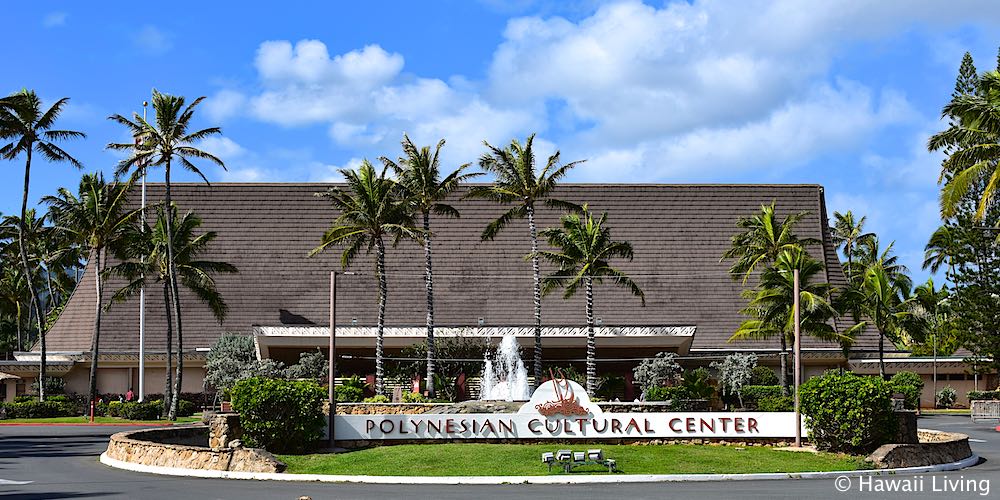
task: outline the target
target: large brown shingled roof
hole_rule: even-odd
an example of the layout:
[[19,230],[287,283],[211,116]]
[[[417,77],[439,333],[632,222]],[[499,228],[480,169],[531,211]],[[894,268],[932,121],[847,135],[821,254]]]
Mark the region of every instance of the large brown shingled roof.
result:
[[[607,210],[614,237],[631,241],[635,250],[634,262],[620,264],[645,290],[646,306],[622,291],[606,285],[596,289],[596,312],[606,326],[630,325],[645,326],[696,325],[692,349],[775,348],[778,342],[727,343],[741,319],[742,286],[727,275],[728,264],[719,258],[728,247],[738,217],[748,215],[774,200],[780,214],[807,210],[809,214],[796,229],[800,236],[824,240],[823,248],[812,251],[825,259],[829,282],[841,287],[846,283],[828,233],[823,191],[819,185],[612,185],[580,184],[560,186],[556,197],[589,205],[596,211]],[[221,326],[195,297],[183,292],[185,348],[210,347],[222,332],[250,332],[253,325],[328,324],[328,271],[340,268],[337,248],[310,259],[307,255],[335,215],[327,200],[313,195],[333,184],[175,184],[173,198],[182,209],[196,211],[204,220],[203,229],[219,233],[207,259],[229,262],[240,270],[239,274],[218,276],[218,286],[229,305],[229,314]],[[462,215],[461,219],[432,219],[437,323],[442,326],[475,326],[481,316],[488,326],[526,326],[532,324],[530,264],[523,259],[529,248],[526,221],[515,221],[493,241],[479,241],[480,230],[504,209],[488,201],[459,199],[464,190],[453,198]],[[423,247],[409,241],[387,251],[389,294],[386,324],[393,326],[418,326],[424,323]],[[94,316],[93,269],[87,268],[81,285],[48,335],[48,348],[55,351],[88,351]],[[362,255],[351,269],[368,275],[344,277],[339,284],[338,315],[347,324],[355,317],[359,326],[373,325],[376,317],[376,289],[371,258]],[[102,346],[107,351],[136,351],[138,342],[138,299],[113,305],[103,319]],[[584,321],[582,296],[566,301],[557,293],[543,299],[543,324],[554,326],[579,326]],[[147,290],[147,349],[163,352],[164,311],[161,289]],[[554,226],[560,213],[543,207],[539,216],[539,227]],[[873,349],[877,337],[868,333],[859,340],[856,350]],[[147,191],[151,202],[162,199],[162,185],[152,184]],[[806,339],[805,348],[834,348],[838,346]],[[841,328],[851,323],[843,318]]]

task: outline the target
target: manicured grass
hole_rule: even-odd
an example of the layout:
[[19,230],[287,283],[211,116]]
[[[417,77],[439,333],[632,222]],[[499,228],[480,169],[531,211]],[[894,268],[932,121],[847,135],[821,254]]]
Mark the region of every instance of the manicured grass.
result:
[[[548,467],[540,461],[540,453],[560,449],[585,450],[589,448],[601,448],[607,458],[616,460],[619,471],[627,474],[746,473],[857,470],[866,467],[861,457],[836,454],[781,451],[768,447],[748,447],[696,445],[657,445],[641,446],[613,445],[609,446],[554,444],[536,445],[490,444],[456,444],[401,445],[378,447],[338,454],[283,455],[279,458],[287,464],[289,473],[339,474],[348,475],[389,475],[416,476],[549,475]],[[574,472],[608,473],[605,468],[576,468]],[[554,466],[551,474],[564,474],[560,468]]]
[[[35,423],[39,424],[48,423],[73,423],[84,424],[89,423],[89,417],[76,416],[78,417],[61,417],[43,418],[21,419],[10,419],[0,420],[0,424],[11,423]],[[168,424],[172,422],[165,420],[128,420],[119,418],[99,416],[94,418],[94,423],[109,424],[113,423],[124,424]],[[201,420],[201,415],[187,417],[178,417],[174,423],[186,423],[197,422]]]
[[919,412],[922,414],[931,415],[939,414],[952,415],[967,415],[970,413],[970,409],[923,409]]

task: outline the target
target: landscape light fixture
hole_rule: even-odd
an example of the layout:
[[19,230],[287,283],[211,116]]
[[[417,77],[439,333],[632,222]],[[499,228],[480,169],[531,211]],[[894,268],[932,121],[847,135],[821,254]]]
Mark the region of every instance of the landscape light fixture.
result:
[[483,317],[479,317],[478,320],[478,325],[479,327],[483,327],[485,323],[485,319]]
[[541,454],[541,459],[542,463],[551,464],[554,462],[554,454],[551,452],[545,452]]
[[570,460],[572,459],[572,450],[558,450],[556,453],[556,459],[561,461]]
[[604,460],[604,456],[601,449],[589,449],[587,452],[587,458],[592,461],[600,461]]
[[596,326],[602,326],[603,321],[602,318],[603,317],[598,316],[595,321]]

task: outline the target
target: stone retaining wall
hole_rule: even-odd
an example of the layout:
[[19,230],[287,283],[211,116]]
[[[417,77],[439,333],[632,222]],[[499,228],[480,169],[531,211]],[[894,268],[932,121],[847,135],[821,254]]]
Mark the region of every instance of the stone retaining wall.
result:
[[108,457],[125,462],[155,466],[222,471],[257,472],[283,472],[287,466],[265,450],[241,447],[238,442],[236,447],[220,448],[211,448],[192,444],[208,442],[209,427],[205,425],[194,425],[166,428],[146,429],[117,433],[111,437],[106,453]]
[[969,444],[967,435],[958,433],[949,433],[922,429],[918,431],[919,444],[887,444],[882,446],[870,455],[867,460],[873,463],[876,468],[892,468],[925,466],[956,462],[972,456],[972,452]]

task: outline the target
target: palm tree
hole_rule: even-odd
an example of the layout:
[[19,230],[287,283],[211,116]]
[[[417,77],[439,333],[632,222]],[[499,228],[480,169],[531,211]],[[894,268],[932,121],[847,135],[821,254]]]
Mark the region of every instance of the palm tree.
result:
[[956,214],[965,196],[979,186],[983,186],[975,216],[976,220],[982,220],[996,193],[1000,177],[1000,171],[997,167],[1000,160],[1000,71],[993,71],[980,75],[975,92],[957,95],[942,109],[942,117],[948,117],[958,122],[929,139],[928,149],[932,151],[944,150],[950,153],[943,163],[939,183],[945,181],[940,196],[942,216],[948,218]]
[[[208,180],[191,159],[195,158],[209,161],[225,169],[223,161],[209,153],[197,148],[193,144],[208,137],[221,134],[221,128],[212,127],[189,133],[190,122],[198,104],[206,97],[199,97],[185,107],[185,97],[160,93],[154,89],[151,97],[156,120],[151,124],[135,112],[131,120],[117,114],[108,118],[129,128],[136,142],[107,144],[109,149],[129,152],[130,156],[119,162],[115,175],[122,175],[134,169],[133,178],[144,175],[149,167],[164,166],[164,207],[172,207],[171,188],[171,170],[174,163],[179,163],[185,169],[199,175],[208,185]],[[167,262],[169,266],[168,283],[177,335],[178,357],[176,376],[176,387],[182,387],[183,357],[183,330],[177,271],[175,267],[173,240],[172,217],[165,217]],[[174,392],[168,417],[173,420],[179,391]]]
[[549,157],[541,172],[536,173],[535,158],[533,147],[534,133],[527,138],[523,145],[515,139],[505,148],[501,149],[484,142],[489,151],[480,158],[479,165],[485,172],[496,176],[492,186],[473,187],[468,196],[489,199],[500,204],[513,206],[486,227],[480,236],[484,240],[491,240],[513,219],[527,218],[531,247],[530,258],[532,263],[533,279],[534,322],[534,362],[533,367],[534,385],[538,385],[542,379],[541,310],[541,277],[539,263],[537,230],[535,219],[536,204],[541,203],[547,206],[576,211],[580,209],[577,205],[550,197],[557,184],[571,169],[585,160],[576,161],[560,165],[560,155],[558,151]]
[[903,288],[900,281],[894,278],[893,272],[887,268],[882,261],[876,261],[865,268],[863,280],[860,284],[859,291],[862,295],[861,308],[869,320],[860,322],[854,329],[864,328],[870,321],[879,333],[879,375],[885,378],[884,355],[884,342],[886,338],[896,342],[908,335],[915,338],[913,326],[918,318],[914,316],[913,305],[914,299],[909,294],[909,287]]
[[955,260],[958,250],[958,244],[955,233],[957,229],[952,226],[946,224],[941,226],[934,231],[925,247],[925,257],[922,265],[922,269],[930,269],[931,272],[936,274],[942,266],[947,266],[946,279],[949,279],[954,273],[954,266]]
[[[172,347],[171,294],[169,274],[172,266],[176,270],[180,283],[208,306],[220,323],[224,320],[228,307],[217,289],[213,274],[238,272],[234,266],[224,262],[204,260],[203,256],[217,236],[213,230],[196,235],[196,231],[202,226],[202,219],[190,211],[178,218],[177,206],[172,205],[170,211],[171,227],[173,231],[174,266],[168,263],[167,217],[162,207],[156,207],[156,218],[152,229],[142,223],[130,225],[115,253],[123,261],[110,269],[108,273],[125,278],[129,282],[113,295],[112,302],[121,302],[158,283],[162,288],[167,324],[166,339],[167,363],[164,398],[165,414],[176,414],[176,408],[168,408],[177,404],[178,399],[173,397],[181,391],[179,383],[174,388],[171,370]],[[178,349],[178,356],[182,356],[184,352]]]
[[434,383],[436,353],[434,339],[434,306],[430,218],[431,212],[441,216],[461,217],[457,209],[442,202],[456,190],[461,183],[482,174],[478,173],[462,173],[470,164],[461,165],[442,180],[439,165],[439,153],[445,143],[443,139],[439,141],[432,155],[429,147],[417,148],[405,133],[402,143],[404,155],[395,162],[385,157],[379,159],[396,173],[400,185],[405,191],[405,196],[412,204],[410,208],[421,216],[423,231],[422,235],[425,257],[425,283],[427,299],[426,327],[427,331],[427,389],[430,397],[435,397]]
[[586,318],[588,331],[587,350],[587,367],[586,390],[592,396],[597,390],[596,355],[596,345],[594,325],[593,286],[608,278],[617,286],[624,288],[641,300],[645,306],[644,294],[638,285],[622,271],[612,266],[609,261],[618,258],[632,260],[633,252],[631,244],[626,241],[613,241],[610,228],[604,225],[607,219],[606,212],[596,221],[585,204],[581,214],[573,213],[564,215],[561,219],[562,227],[545,229],[541,233],[556,250],[539,252],[540,256],[559,266],[557,270],[546,276],[544,291],[548,291],[557,286],[565,288],[563,298],[571,298],[583,285],[586,295]]
[[51,206],[51,213],[56,224],[78,244],[87,248],[93,264],[96,286],[96,306],[91,348],[92,357],[90,371],[88,399],[91,403],[96,400],[97,388],[96,384],[99,353],[102,313],[105,307],[102,275],[106,274],[106,250],[121,243],[127,227],[138,215],[141,209],[127,210],[128,192],[132,187],[131,183],[106,182],[102,173],[84,175],[81,179],[77,196],[65,188],[60,188],[57,196],[46,196],[42,201]]
[[786,216],[783,220],[779,220],[775,213],[775,201],[768,205],[762,205],[759,212],[749,217],[741,217],[736,225],[744,231],[733,236],[731,242],[731,248],[724,253],[721,260],[734,259],[729,271],[734,280],[742,277],[742,283],[746,284],[753,272],[774,262],[783,251],[803,248],[809,245],[818,244],[819,240],[812,238],[799,238],[794,232],[794,226],[809,213],[801,212]]
[[864,225],[866,221],[866,215],[857,220],[851,210],[843,214],[835,211],[834,214],[835,223],[831,228],[833,242],[837,249],[843,248],[843,252],[847,259],[845,269],[846,277],[852,282],[855,280],[853,262],[855,256],[859,245],[875,236],[873,232],[864,233]]
[[[20,257],[26,276],[32,276],[27,254],[24,222],[26,217],[29,192],[31,164],[33,152],[37,152],[51,162],[67,162],[78,168],[82,168],[82,164],[68,153],[59,147],[55,142],[67,139],[86,137],[84,133],[76,131],[52,129],[69,98],[61,98],[43,113],[41,100],[34,91],[22,90],[3,99],[3,103],[0,107],[0,140],[12,140],[0,148],[0,157],[11,161],[23,153],[25,157],[24,180],[18,237]],[[27,285],[32,307],[37,321],[40,349],[39,384],[39,401],[45,400],[44,388],[46,377],[46,352],[44,318],[33,281],[28,278]]]
[[2,266],[0,273],[0,302],[4,305],[4,309],[10,311],[14,318],[16,337],[15,350],[22,350],[24,346],[23,329],[25,318],[26,303],[30,303],[28,296],[26,282],[23,271],[17,266]]
[[322,237],[321,244],[310,252],[310,256],[316,255],[332,245],[344,246],[340,263],[345,270],[363,248],[370,254],[373,249],[376,254],[376,275],[379,287],[376,345],[376,393],[384,394],[383,337],[388,287],[385,272],[385,237],[393,237],[397,242],[402,238],[418,238],[422,232],[415,227],[409,200],[402,198],[402,188],[387,175],[388,166],[377,172],[370,162],[364,160],[357,171],[346,169],[339,170],[347,182],[347,190],[336,187],[318,195],[327,197],[339,214]]
[[844,336],[838,333],[828,322],[837,312],[827,299],[830,294],[830,284],[820,281],[824,268],[820,262],[811,258],[802,247],[790,247],[780,252],[773,265],[766,268],[761,275],[760,284],[756,289],[743,291],[743,296],[750,301],[741,313],[750,317],[743,321],[729,340],[730,342],[744,340],[763,340],[778,337],[781,348],[781,372],[780,381],[783,391],[788,391],[786,350],[789,342],[794,342],[794,270],[799,269],[800,330],[802,334],[825,340],[844,340]]

